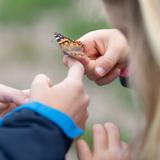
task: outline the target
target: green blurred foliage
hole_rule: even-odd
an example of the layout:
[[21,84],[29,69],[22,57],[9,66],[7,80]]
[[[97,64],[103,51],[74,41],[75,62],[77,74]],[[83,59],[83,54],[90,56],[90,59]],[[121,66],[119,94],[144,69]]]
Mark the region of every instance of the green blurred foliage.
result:
[[63,25],[64,27],[65,25],[64,32],[65,33],[73,39],[76,39],[80,37],[88,32],[99,29],[110,28],[110,25],[107,24],[107,22],[101,19],[97,20],[99,21],[94,21],[91,19],[83,17],[77,19],[78,16],[77,16],[72,19],[73,20],[68,20],[68,23]]
[[30,22],[39,15],[40,15],[44,12],[42,11],[46,11],[53,10],[51,11],[57,10],[61,10],[68,9],[73,4],[73,0],[0,0],[0,19],[1,23],[4,22],[6,23],[15,22],[25,23]]
[[[125,103],[127,107],[126,109],[128,110],[128,111],[132,109],[132,105],[131,104],[133,103],[133,99],[132,97],[135,93],[134,91],[129,88],[125,87],[122,87],[122,86],[119,81],[119,79],[115,80],[112,84],[112,86],[113,84],[112,89],[115,95],[115,97],[120,97],[120,98],[119,100],[123,102],[125,102]],[[132,91],[132,95],[131,93]]]
[[90,149],[93,149],[93,142],[92,135],[92,131],[91,127],[88,127],[85,133],[82,137],[82,139],[84,139],[87,143],[89,145]]

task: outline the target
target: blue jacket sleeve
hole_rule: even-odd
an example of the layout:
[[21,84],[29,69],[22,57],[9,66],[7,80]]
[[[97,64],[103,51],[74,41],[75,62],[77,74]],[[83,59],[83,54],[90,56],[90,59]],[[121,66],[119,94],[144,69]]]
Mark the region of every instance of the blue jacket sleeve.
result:
[[46,117],[39,113],[30,109],[24,108],[26,107],[22,108],[14,112],[8,116],[7,116],[1,120],[0,135],[0,160],[63,160],[65,159],[65,155],[67,152],[71,144],[72,140],[72,139],[67,136],[61,127],[60,127],[55,123]]
[[61,128],[64,133],[70,138],[73,139],[78,137],[84,133],[84,131],[76,125],[72,119],[66,114],[52,107],[48,106],[36,101],[31,101],[30,103],[26,104],[23,105],[17,108],[5,116],[6,118],[12,117],[13,114],[23,109],[27,109],[32,110],[37,113],[51,121]]

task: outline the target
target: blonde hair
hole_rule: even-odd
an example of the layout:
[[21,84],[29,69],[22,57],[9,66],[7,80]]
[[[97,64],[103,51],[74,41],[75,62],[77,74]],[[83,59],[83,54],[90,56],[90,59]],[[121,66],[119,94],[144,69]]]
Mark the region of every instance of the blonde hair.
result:
[[160,159],[160,100],[160,46],[159,41],[160,31],[160,3],[156,0],[130,0],[128,4],[128,15],[129,13],[128,20],[128,27],[129,39],[132,51],[131,60],[131,64],[135,71],[135,80],[137,91],[143,100],[145,108],[146,118],[146,127],[144,132],[143,141],[141,148],[139,152],[138,157],[136,155],[135,159],[148,160],[156,160]]
[[113,26],[119,28],[125,35],[126,33],[131,48],[131,52],[130,57],[131,67],[135,72],[131,78],[135,85],[138,95],[143,101],[144,105],[144,109],[146,117],[146,123],[143,136],[139,138],[140,146],[137,141],[137,147],[134,148],[135,152],[134,160],[156,160],[160,159],[160,0],[103,0],[106,5],[109,20],[112,21]]
[[157,35],[160,35],[160,1],[158,0],[141,0],[139,1],[142,12],[142,14],[146,28],[147,33],[153,50],[154,50],[154,55],[157,61],[158,65],[160,65],[160,44],[158,43],[158,39]]

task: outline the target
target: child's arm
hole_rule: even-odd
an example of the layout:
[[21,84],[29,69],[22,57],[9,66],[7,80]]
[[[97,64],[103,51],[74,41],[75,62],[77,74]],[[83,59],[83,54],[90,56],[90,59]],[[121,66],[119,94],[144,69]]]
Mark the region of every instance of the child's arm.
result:
[[77,145],[77,152],[79,160],[131,160],[131,155],[128,147],[127,144],[121,141],[119,130],[114,124],[110,123],[106,123],[104,126],[99,124],[93,126],[93,152],[91,152],[87,144],[84,140],[78,140]]
[[87,108],[89,101],[87,94],[85,93],[83,84],[82,80],[84,72],[84,68],[80,63],[70,59],[68,62],[69,70],[68,75],[63,81],[56,85],[53,85],[49,78],[44,75],[38,75],[33,82],[31,87],[30,94],[30,98],[31,102],[23,105],[17,108],[8,114],[0,120],[1,127],[0,128],[0,160],[9,160],[11,159],[16,160],[37,160],[35,159],[42,160],[65,160],[65,155],[71,143],[72,139],[76,138],[82,134],[85,127],[85,123],[87,119],[88,115]]
[[[3,122],[1,122],[0,133],[0,159],[3,160],[54,160],[52,159],[59,160],[63,160],[65,159],[65,155],[69,148],[72,141],[69,137],[65,135],[61,128],[53,122],[46,118],[36,112],[29,109],[20,109],[22,110],[18,111],[3,119]],[[26,106],[30,106],[34,104],[27,104]]]

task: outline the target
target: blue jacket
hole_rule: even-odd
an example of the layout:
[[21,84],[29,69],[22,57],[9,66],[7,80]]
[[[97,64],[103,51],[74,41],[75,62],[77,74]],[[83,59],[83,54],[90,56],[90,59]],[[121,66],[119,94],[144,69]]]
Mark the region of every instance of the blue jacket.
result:
[[0,160],[64,160],[67,152],[70,146],[73,139],[79,136],[83,133],[83,130],[77,127],[70,117],[63,113],[57,110],[45,105],[38,102],[31,102],[20,107],[16,109],[0,120]]

